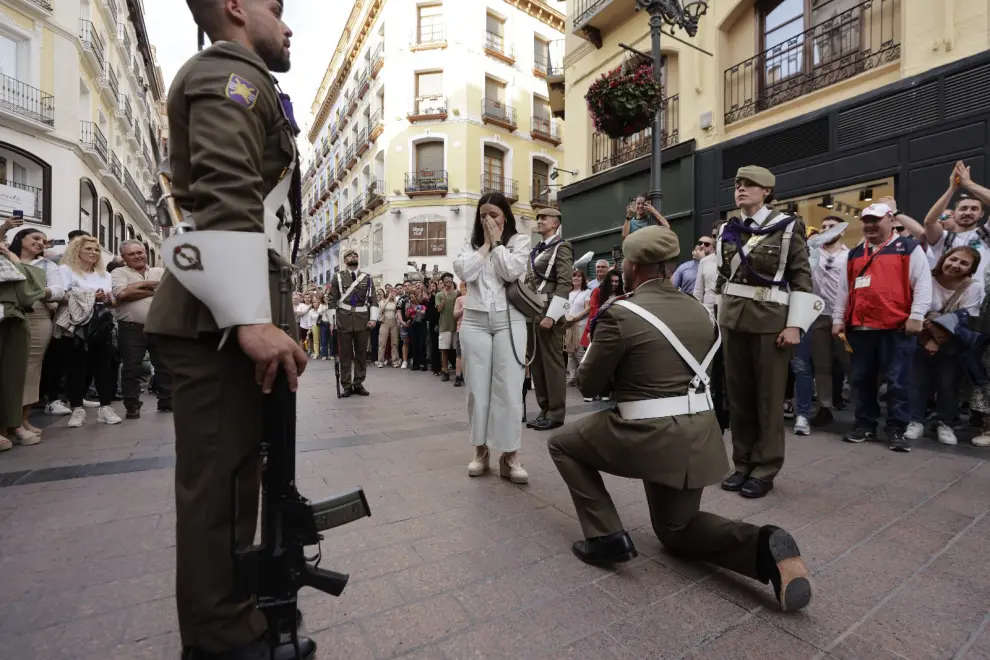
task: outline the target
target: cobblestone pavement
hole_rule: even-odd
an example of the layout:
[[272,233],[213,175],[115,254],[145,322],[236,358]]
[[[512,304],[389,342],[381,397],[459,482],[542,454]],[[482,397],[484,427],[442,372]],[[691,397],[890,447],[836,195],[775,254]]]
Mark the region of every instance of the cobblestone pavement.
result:
[[[580,536],[569,497],[545,449],[546,434],[525,432],[522,456],[532,482],[521,488],[492,475],[468,479],[465,392],[428,374],[372,369],[368,382],[371,398],[335,399],[331,362],[312,363],[299,398],[299,488],[314,499],[361,484],[369,497],[374,516],[333,531],[323,545],[324,565],[351,575],[350,585],[339,600],[304,590],[301,596],[306,630],[320,643],[319,658],[650,658],[990,658],[990,496],[990,467],[975,447],[944,448],[932,442],[904,456],[879,444],[847,445],[834,432],[789,439],[787,463],[770,497],[752,502],[714,488],[706,491],[704,507],[725,515],[784,526],[795,534],[815,575],[816,597],[809,609],[792,617],[780,614],[768,587],[670,557],[653,535],[641,484],[606,476],[606,482],[642,557],[616,570],[592,569],[573,558],[569,545]],[[152,406],[141,419],[110,427],[95,424],[95,410],[84,429],[64,429],[65,417],[51,423],[42,444],[0,454],[0,650],[1,657],[87,660],[178,658],[179,648],[174,601],[174,522],[171,420]],[[596,409],[570,390],[569,419]]]

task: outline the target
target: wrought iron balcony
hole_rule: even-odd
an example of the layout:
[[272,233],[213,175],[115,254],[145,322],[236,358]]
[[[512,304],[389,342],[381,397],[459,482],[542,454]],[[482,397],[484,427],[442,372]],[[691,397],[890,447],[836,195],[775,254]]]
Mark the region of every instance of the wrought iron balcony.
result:
[[534,208],[559,208],[559,203],[555,194],[549,186],[546,177],[541,176],[537,176],[532,179],[530,204]]
[[509,64],[515,63],[515,57],[513,45],[506,42],[504,36],[487,30],[485,36],[484,49],[485,53]]
[[5,75],[0,75],[0,109],[49,126],[54,127],[54,97],[38,89]]
[[87,121],[81,121],[81,127],[80,142],[85,148],[93,150],[97,153],[105,165],[108,161],[108,147],[106,139],[102,132],[95,123]]
[[555,145],[560,145],[562,141],[559,124],[551,119],[534,115],[531,119],[531,137],[535,139],[539,139]]
[[484,172],[481,177],[481,195],[495,192],[500,193],[505,196],[508,200],[513,202],[518,200],[518,182],[512,179],[503,177],[490,172]]
[[491,123],[502,127],[511,131],[517,128],[516,112],[515,108],[495,99],[484,98],[482,102],[482,117],[483,123]]
[[120,161],[115,153],[111,153],[111,157],[110,170],[113,175],[118,181],[118,182],[123,183],[123,176],[122,171],[123,169]]
[[146,197],[137,184],[128,170],[124,167],[124,181],[125,187],[139,205],[143,207],[146,206]]
[[371,79],[375,79],[382,68],[384,64],[384,43],[379,43],[374,52],[371,58],[371,65],[369,75]]
[[404,189],[406,194],[410,197],[424,195],[446,195],[448,191],[448,174],[446,170],[422,170],[415,172],[408,172],[405,174]]
[[360,156],[368,151],[370,144],[368,138],[368,128],[363,127],[358,131],[357,138],[356,156]]
[[[613,139],[602,133],[595,133],[592,137],[592,174],[597,173],[636,159],[650,155],[652,150],[652,126],[625,138]],[[675,95],[665,99],[662,122],[663,128],[662,149],[679,143],[678,111],[679,107],[679,97]]]
[[356,98],[363,99],[370,86],[370,79],[367,70],[363,70],[358,75],[357,81],[358,89]]
[[329,136],[329,144],[332,145],[335,143],[339,136],[339,131],[337,125],[333,124],[330,129]]
[[375,140],[381,135],[384,129],[383,114],[383,110],[379,107],[371,116],[369,122],[369,141],[373,142]]
[[108,62],[107,69],[107,80],[111,91],[115,100],[119,101],[120,96],[118,79],[116,73],[111,65]]
[[347,149],[345,159],[345,169],[349,169],[355,165],[357,161],[356,147],[352,143]]
[[85,49],[93,54],[98,65],[99,70],[102,71],[106,65],[105,48],[96,28],[91,21],[82,19],[80,23],[79,39]]
[[[850,78],[899,59],[901,47],[899,40],[900,0],[868,0],[847,9],[836,7],[836,15],[793,37],[727,69],[724,73],[724,122],[729,124]],[[816,5],[814,12],[825,12],[830,4],[839,5],[838,0],[831,0]]]
[[375,179],[369,183],[364,193],[364,206],[366,209],[373,210],[383,204],[385,200],[385,186],[383,181]]
[[25,214],[26,217],[31,217],[41,222],[44,218],[44,210],[43,206],[44,194],[44,189],[32,186],[7,179],[7,180],[0,179],[0,183],[17,189],[26,191],[33,194],[35,202],[33,214]]
[[560,39],[547,43],[547,48],[536,51],[534,51],[534,74],[545,78],[548,77],[563,75],[563,66],[564,40]]
[[572,33],[590,41],[598,48],[602,47],[601,33],[607,30],[613,30],[627,22],[637,9],[637,0],[575,0],[574,4]]
[[447,100],[445,96],[441,95],[429,95],[417,97],[414,101],[414,105],[407,114],[407,119],[411,122],[433,120],[445,120],[447,117]]
[[109,11],[112,17],[112,21],[115,25],[118,21],[118,10],[116,0],[102,0],[104,5]]
[[51,12],[53,11],[53,7],[51,3],[47,0],[26,0],[36,6],[46,11]]
[[118,35],[124,48],[126,54],[130,59],[132,43],[124,23],[118,23]]
[[441,26],[421,26],[417,29],[413,29],[411,33],[410,45],[412,50],[434,47],[441,47],[446,45],[445,29]]

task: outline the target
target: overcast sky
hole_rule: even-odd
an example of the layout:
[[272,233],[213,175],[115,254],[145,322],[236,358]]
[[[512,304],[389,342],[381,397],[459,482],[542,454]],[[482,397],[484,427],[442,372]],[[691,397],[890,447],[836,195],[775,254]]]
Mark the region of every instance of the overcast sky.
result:
[[[290,72],[277,76],[282,89],[292,97],[297,120],[303,128],[303,138],[310,122],[310,108],[334,51],[345,22],[353,4],[353,0],[285,0],[285,21],[293,31],[291,51],[292,66]],[[158,61],[162,69],[167,90],[176,72],[187,59],[197,51],[197,30],[184,0],[145,0],[144,5],[149,36],[156,48]]]

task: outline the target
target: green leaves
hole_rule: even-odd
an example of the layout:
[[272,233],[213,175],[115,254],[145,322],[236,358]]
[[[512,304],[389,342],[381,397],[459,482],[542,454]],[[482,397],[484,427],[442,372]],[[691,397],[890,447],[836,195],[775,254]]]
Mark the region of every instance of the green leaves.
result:
[[591,84],[585,98],[596,130],[614,138],[618,138],[631,135],[647,127],[664,102],[662,85],[652,79],[652,66],[642,66],[633,72],[624,75],[620,67],[603,74]]

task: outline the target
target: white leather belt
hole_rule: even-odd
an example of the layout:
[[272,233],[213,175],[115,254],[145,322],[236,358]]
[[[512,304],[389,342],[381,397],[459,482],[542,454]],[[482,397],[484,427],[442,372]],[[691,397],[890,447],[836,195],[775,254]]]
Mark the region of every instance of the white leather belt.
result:
[[712,404],[706,393],[700,392],[681,396],[617,403],[617,408],[620,415],[624,420],[633,420],[654,419],[693,414],[713,410]]
[[759,287],[750,285],[735,283],[726,283],[723,287],[722,296],[728,295],[750,299],[760,302],[770,302],[782,305],[788,305],[789,301],[789,292],[773,287]]
[[368,306],[360,306],[356,307],[341,303],[337,307],[346,311],[362,313],[368,311]]

